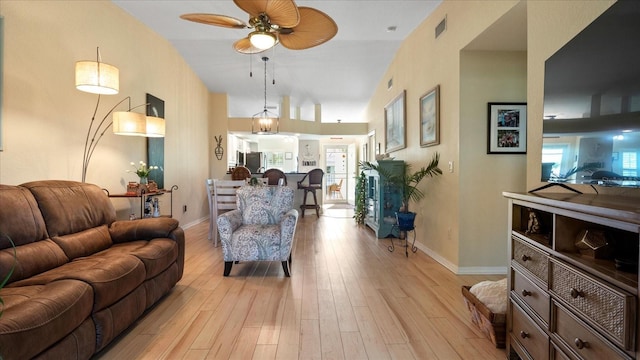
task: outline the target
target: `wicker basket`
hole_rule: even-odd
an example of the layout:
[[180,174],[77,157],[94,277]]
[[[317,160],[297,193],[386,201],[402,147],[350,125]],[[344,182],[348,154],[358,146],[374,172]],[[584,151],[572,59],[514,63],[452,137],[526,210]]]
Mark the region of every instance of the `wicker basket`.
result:
[[506,314],[495,314],[490,310],[469,291],[470,286],[462,286],[462,293],[464,297],[464,301],[471,314],[472,322],[477,325],[482,332],[486,335],[497,348],[505,348],[506,332]]

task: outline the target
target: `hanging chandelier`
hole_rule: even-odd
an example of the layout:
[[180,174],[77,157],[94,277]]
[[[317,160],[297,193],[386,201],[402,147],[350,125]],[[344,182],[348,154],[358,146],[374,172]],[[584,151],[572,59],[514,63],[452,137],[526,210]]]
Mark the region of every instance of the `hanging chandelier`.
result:
[[257,113],[252,116],[252,133],[255,134],[265,135],[270,134],[278,134],[279,116],[267,110],[267,78],[266,73],[267,61],[270,59],[266,56],[261,58],[264,63],[264,107],[262,111]]

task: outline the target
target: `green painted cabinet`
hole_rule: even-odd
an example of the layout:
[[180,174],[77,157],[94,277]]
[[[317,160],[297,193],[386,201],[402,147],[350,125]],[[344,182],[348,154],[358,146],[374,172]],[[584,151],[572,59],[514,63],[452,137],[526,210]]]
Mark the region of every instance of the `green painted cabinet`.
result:
[[[373,230],[378,238],[384,238],[392,232],[392,227],[396,222],[395,214],[402,205],[401,188],[390,184],[386,180],[386,178],[374,170],[365,170],[367,195],[366,203],[367,211],[365,218],[365,224]],[[378,166],[384,169],[385,172],[396,174],[401,174],[404,170],[404,161],[400,160],[382,160],[378,162]]]

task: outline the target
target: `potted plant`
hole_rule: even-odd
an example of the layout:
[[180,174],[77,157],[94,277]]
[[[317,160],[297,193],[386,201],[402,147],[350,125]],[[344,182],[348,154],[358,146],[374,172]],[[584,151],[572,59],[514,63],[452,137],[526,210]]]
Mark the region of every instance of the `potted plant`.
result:
[[364,224],[366,213],[366,177],[362,170],[356,180],[355,199],[354,219],[355,219],[357,224]]
[[425,166],[414,172],[411,171],[411,164],[405,163],[405,168],[403,173],[399,174],[390,173],[384,168],[369,162],[360,162],[360,166],[366,170],[375,170],[381,175],[385,177],[387,182],[392,185],[399,187],[402,199],[402,205],[396,214],[398,218],[398,226],[401,231],[413,230],[413,222],[416,214],[409,211],[409,200],[417,201],[416,202],[424,198],[424,193],[418,187],[419,183],[426,177],[434,177],[442,174],[442,170],[438,167],[439,161],[439,153],[436,152],[430,162]]

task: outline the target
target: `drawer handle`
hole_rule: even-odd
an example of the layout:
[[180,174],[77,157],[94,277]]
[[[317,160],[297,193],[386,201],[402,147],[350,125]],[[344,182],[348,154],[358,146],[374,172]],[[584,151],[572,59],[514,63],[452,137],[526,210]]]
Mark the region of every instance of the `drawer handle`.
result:
[[584,297],[584,292],[581,291],[571,287],[570,292],[571,297],[575,299],[579,297]]
[[531,292],[526,290],[522,290],[522,296],[524,297],[533,295],[532,294]]
[[520,337],[523,339],[525,339],[529,337],[529,334],[527,332],[523,331],[520,332]]
[[523,262],[525,262],[532,259],[531,258],[531,257],[527,255],[523,254],[521,258]]
[[582,341],[581,339],[577,338],[574,341],[575,346],[579,349],[584,349],[582,348],[588,347],[588,342]]

